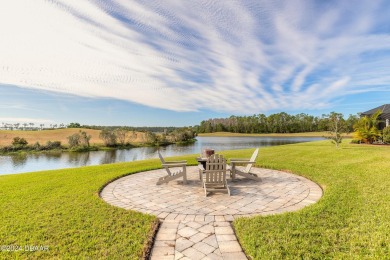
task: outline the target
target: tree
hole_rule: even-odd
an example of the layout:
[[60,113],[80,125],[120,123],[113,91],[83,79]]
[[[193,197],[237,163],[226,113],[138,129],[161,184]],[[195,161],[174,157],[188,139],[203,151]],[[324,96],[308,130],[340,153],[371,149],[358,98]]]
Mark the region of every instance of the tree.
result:
[[366,116],[362,117],[355,123],[354,127],[355,133],[354,137],[360,141],[365,143],[369,143],[371,144],[375,141],[380,137],[380,132],[377,127],[377,126],[380,122],[378,118],[382,112],[383,111],[379,110],[371,116],[370,117]]
[[350,114],[348,118],[347,117],[346,122],[348,129],[349,132],[353,132],[354,130],[354,126],[358,121],[359,119],[357,115],[354,115]]
[[67,137],[68,139],[68,143],[70,148],[81,146],[85,147],[89,147],[90,145],[89,140],[90,142],[91,136],[92,135],[87,135],[87,133],[83,131],[80,130],[79,132]]
[[149,131],[146,131],[146,135],[145,133],[146,138],[146,142],[150,144],[155,144],[158,140],[157,135]]
[[124,145],[126,140],[128,131],[126,129],[122,128],[119,128],[115,130],[115,133],[119,142],[122,146]]
[[90,142],[89,144],[91,137],[91,135],[86,135],[88,134],[84,131],[81,131],[80,129],[80,141],[81,145],[83,145],[84,147],[88,147],[90,146]]
[[330,136],[326,138],[331,140],[336,146],[337,149],[340,143],[341,143],[343,138],[342,134],[344,133],[348,133],[346,121],[343,118],[343,114],[334,112],[331,112],[328,116],[327,114],[329,131]]
[[103,143],[107,146],[115,146],[117,138],[115,132],[111,130],[107,129],[104,129],[100,132],[99,137],[105,142]]
[[74,133],[76,134],[72,134],[72,135],[67,137],[69,146],[71,148],[76,147],[80,145],[80,134],[78,133]]
[[78,123],[71,123],[66,127],[69,128],[79,128],[82,126]]

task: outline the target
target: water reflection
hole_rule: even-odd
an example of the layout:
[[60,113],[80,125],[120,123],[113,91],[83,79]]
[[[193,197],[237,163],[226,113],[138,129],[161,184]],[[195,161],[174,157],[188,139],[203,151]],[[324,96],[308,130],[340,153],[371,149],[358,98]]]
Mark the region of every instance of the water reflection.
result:
[[88,165],[95,165],[119,162],[142,160],[152,158],[158,158],[158,149],[166,156],[170,156],[190,154],[199,154],[204,148],[212,148],[217,152],[223,150],[230,150],[279,145],[320,140],[324,138],[319,138],[307,137],[303,138],[291,137],[287,138],[265,137],[197,137],[198,141],[192,144],[186,145],[171,145],[164,147],[143,147],[124,150],[93,151],[89,152],[67,152],[63,153],[57,152],[53,152],[41,154],[24,154],[9,156],[0,156],[0,174],[18,173],[25,172],[65,168],[78,167]]
[[12,165],[17,168],[18,166],[23,165],[26,163],[27,159],[27,154],[23,153],[16,155],[11,157]]
[[71,165],[80,166],[89,165],[90,163],[90,152],[84,152],[80,153],[76,152],[69,152],[68,155],[68,163]]
[[105,152],[104,152],[103,156],[100,160],[100,164],[108,164],[113,162],[117,162],[116,157],[117,159],[116,152],[117,154],[117,150],[110,150]]

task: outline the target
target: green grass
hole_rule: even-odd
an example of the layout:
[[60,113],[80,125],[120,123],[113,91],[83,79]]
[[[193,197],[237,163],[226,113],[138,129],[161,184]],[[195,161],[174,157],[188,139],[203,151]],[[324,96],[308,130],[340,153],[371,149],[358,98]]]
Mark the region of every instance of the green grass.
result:
[[255,259],[295,259],[299,258],[312,259],[334,258],[339,259],[388,259],[390,255],[390,147],[349,145],[344,143],[341,149],[335,149],[328,141],[274,147],[263,149],[259,157],[258,164],[265,167],[277,169],[285,169],[306,177],[320,184],[324,190],[324,196],[318,203],[297,212],[265,217],[244,218],[234,221],[234,226],[240,242],[248,255]]
[[[235,220],[234,226],[240,242],[246,253],[255,259],[306,258],[347,258],[351,259],[386,258],[390,255],[390,147],[350,145],[343,142],[342,148],[337,149],[328,141],[270,147],[260,150],[257,164],[264,167],[286,170],[302,175],[320,184],[324,189],[324,197],[317,203],[297,212],[279,215]],[[23,252],[0,252],[0,258],[83,258],[136,259],[141,257],[156,220],[155,217],[111,206],[98,197],[99,190],[109,181],[127,174],[158,168],[160,164],[158,160],[143,161],[14,175],[0,176],[0,245],[35,245],[49,246],[49,251]],[[254,149],[236,151],[228,151],[221,153],[228,157],[249,157]],[[195,164],[195,154],[176,158],[189,160],[189,164]]]
[[114,207],[101,200],[98,195],[99,189],[110,180],[127,173],[159,167],[157,160],[151,160],[138,162],[86,167],[26,174],[0,176],[0,245],[18,245],[23,247],[27,245],[48,246],[50,251],[22,252],[0,252],[0,258],[59,258],[89,258],[93,259],[104,258],[136,259],[142,256],[144,246],[152,232],[156,221],[155,217]]

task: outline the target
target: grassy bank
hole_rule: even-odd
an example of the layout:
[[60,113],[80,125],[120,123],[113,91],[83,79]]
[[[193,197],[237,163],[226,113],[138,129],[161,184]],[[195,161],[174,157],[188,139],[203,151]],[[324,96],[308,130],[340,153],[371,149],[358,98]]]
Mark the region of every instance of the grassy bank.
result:
[[266,217],[256,217],[248,219],[237,219],[234,224],[239,240],[248,255],[255,259],[333,259],[388,259],[390,252],[390,147],[349,145],[344,142],[342,149],[334,149],[327,141],[266,148],[261,151],[258,164],[265,167],[277,169],[285,169],[304,176],[320,184],[324,189],[324,196],[318,203],[297,212]]
[[17,257],[34,259],[51,258],[87,258],[136,259],[142,256],[145,244],[151,234],[156,218],[136,212],[113,207],[102,201],[98,195],[99,189],[108,181],[119,176],[141,170],[156,168],[160,165],[156,160],[148,161],[97,166],[42,172],[37,173],[0,176],[0,222],[0,245],[16,245],[24,247],[25,245],[48,246],[50,251],[26,252],[22,251],[14,252],[0,251],[0,258],[7,259],[13,259]]
[[[329,136],[329,132],[315,132],[295,133],[280,133],[260,134],[247,134],[241,133],[221,132],[217,132],[213,133],[203,133],[199,134],[199,136],[212,137],[243,137],[247,136],[252,137],[320,137]],[[344,135],[348,138],[352,138],[352,134],[347,134],[349,135]]]
[[[344,142],[341,149],[337,149],[328,141],[278,146],[262,149],[258,158],[257,165],[275,169],[287,170],[304,176],[320,184],[324,189],[324,196],[318,203],[297,212],[279,215],[235,220],[234,224],[239,240],[247,254],[255,259],[328,258],[346,258],[350,259],[385,258],[390,254],[390,180],[389,176],[390,160],[390,147],[350,145]],[[157,160],[144,161],[24,174],[0,176],[0,231],[1,245],[38,245],[49,246],[49,251],[23,252],[0,252],[0,258],[75,258],[88,258],[135,259],[141,256],[146,242],[157,218],[110,206],[98,197],[98,191],[108,181],[125,174],[156,168],[161,165]],[[248,157],[254,149],[222,152],[227,157]],[[195,164],[195,155],[176,158],[189,160],[189,164]]]

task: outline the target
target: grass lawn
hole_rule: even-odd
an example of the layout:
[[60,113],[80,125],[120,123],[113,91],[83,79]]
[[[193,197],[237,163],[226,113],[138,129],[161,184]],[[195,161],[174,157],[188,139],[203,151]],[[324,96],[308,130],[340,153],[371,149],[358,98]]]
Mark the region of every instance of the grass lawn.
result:
[[312,259],[334,258],[339,259],[388,259],[390,255],[390,147],[350,145],[344,143],[341,149],[336,149],[329,145],[329,141],[273,147],[261,150],[258,165],[276,169],[285,169],[304,176],[320,184],[324,190],[324,196],[318,203],[297,212],[265,217],[257,217],[246,219],[239,219],[233,222],[237,235],[246,253],[254,259],[295,259],[299,258]]
[[[294,133],[279,133],[259,134],[249,134],[241,133],[221,132],[217,132],[213,133],[203,133],[199,134],[199,136],[210,137],[241,137],[245,136],[256,137],[318,137],[329,136],[329,132],[314,132]],[[345,135],[348,138],[352,138],[352,133]]]
[[[305,176],[320,184],[324,189],[324,197],[317,203],[297,212],[279,215],[235,220],[234,225],[238,238],[246,253],[255,259],[304,258],[387,258],[390,254],[390,147],[350,145],[345,143],[338,150],[328,141],[316,142],[272,147],[261,149],[257,165],[265,167],[290,171]],[[48,246],[50,251],[20,252],[0,251],[0,258],[83,258],[136,259],[142,256],[143,250],[156,222],[155,217],[110,206],[98,197],[99,189],[110,180],[126,174],[157,168],[161,165],[158,160],[143,161],[14,175],[0,176],[0,245],[24,245]],[[253,150],[254,149],[222,152],[227,157],[249,157]],[[193,155],[180,157],[176,159],[187,159],[191,165],[196,163]]]
[[18,257],[23,258],[72,258],[76,256],[80,259],[85,258],[95,259],[99,258],[120,259],[136,259],[142,256],[144,246],[152,232],[156,221],[155,217],[114,207],[101,200],[98,194],[100,188],[108,181],[126,173],[155,168],[160,166],[157,160],[150,160],[131,163],[126,163],[59,170],[27,174],[0,176],[0,245],[19,245],[23,247],[27,245],[48,246],[50,251],[22,252],[24,251],[14,252],[0,251],[0,258],[11,259]]

